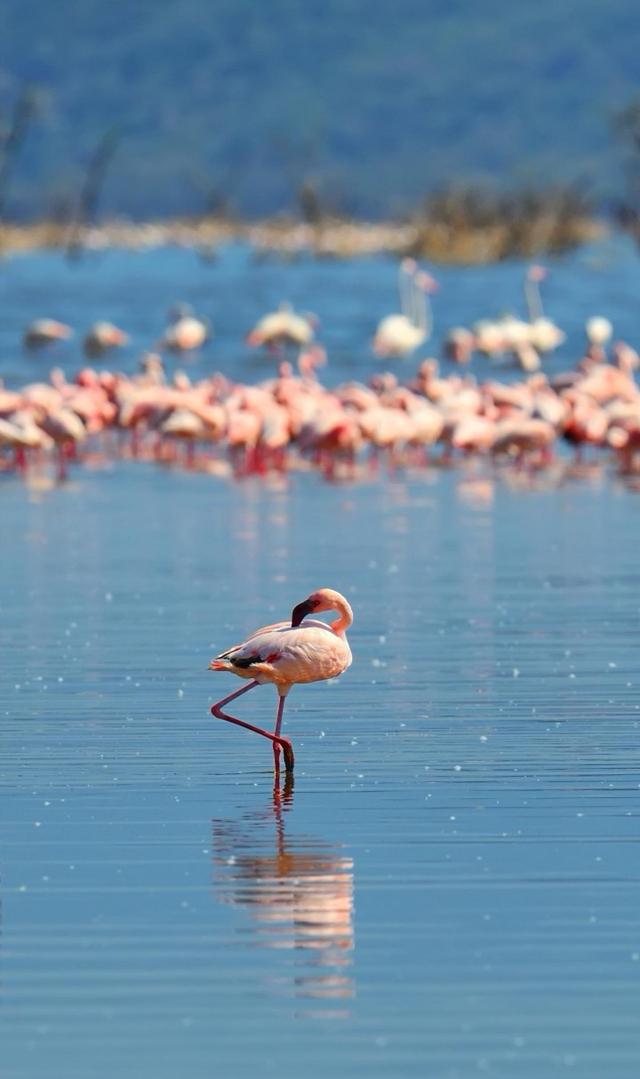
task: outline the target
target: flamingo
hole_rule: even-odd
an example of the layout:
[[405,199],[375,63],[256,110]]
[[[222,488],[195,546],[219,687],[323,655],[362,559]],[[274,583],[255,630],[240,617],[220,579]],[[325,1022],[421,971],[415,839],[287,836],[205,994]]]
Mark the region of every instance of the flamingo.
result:
[[[258,629],[243,642],[222,652],[209,663],[209,670],[228,671],[242,678],[250,679],[249,684],[215,703],[210,710],[214,716],[250,730],[271,740],[274,754],[274,770],[278,775],[280,752],[282,748],[287,773],[294,770],[294,754],[290,740],[281,736],[281,726],[286,696],[294,684],[314,682],[336,677],[341,674],[352,664],[352,654],[345,635],[353,620],[353,612],[346,598],[333,589],[320,588],[293,608],[290,622],[281,622]],[[279,698],[274,732],[267,731],[223,712],[225,705],[258,685],[270,682],[276,686]],[[329,625],[320,620],[306,618],[309,614],[335,610],[340,616]]]
[[586,354],[587,357],[597,362],[606,362],[606,352],[605,347],[612,335],[613,331],[613,326],[609,319],[598,315],[589,317],[585,324],[585,332],[588,343]]
[[448,359],[455,363],[462,364],[468,363],[471,359],[475,344],[474,334],[469,330],[464,327],[453,327],[447,334],[444,341],[443,348],[444,356]]
[[98,321],[91,326],[84,339],[83,346],[84,353],[87,358],[96,359],[112,349],[126,345],[129,340],[128,335],[112,323],[105,321]]
[[160,342],[160,347],[177,352],[189,351],[200,348],[211,335],[211,328],[207,322],[196,317],[190,305],[186,304],[177,304],[169,314],[171,321]]
[[[527,270],[524,280],[524,292],[529,321],[507,314],[492,320],[482,319],[473,326],[473,339],[476,349],[491,358],[500,358],[502,353],[508,353],[523,370],[530,372],[538,370],[540,365],[539,355],[552,351],[565,341],[566,336],[553,321],[544,315],[539,285],[547,276],[546,268],[533,264]],[[457,336],[448,338],[446,343],[447,355],[455,359],[461,347],[469,347],[463,336],[466,332],[462,327],[452,332]]]
[[60,340],[65,340],[72,336],[73,330],[67,325],[56,320],[48,318],[40,318],[30,323],[26,329],[23,338],[23,343],[26,348],[33,349],[40,348],[47,344]]
[[404,259],[400,265],[398,284],[401,304],[401,313],[385,316],[378,325],[373,342],[373,351],[380,356],[404,356],[414,351],[430,337],[432,328],[431,308],[428,297],[437,289],[437,283],[431,275],[419,271],[416,262],[412,259]]
[[549,352],[560,346],[566,339],[566,335],[554,322],[544,315],[540,290],[540,284],[547,277],[547,271],[545,267],[535,264],[529,267],[525,275],[524,290],[529,319],[529,342],[538,352],[543,353]]
[[505,349],[505,343],[500,322],[498,320],[482,319],[474,324],[472,330],[476,349],[484,355],[491,358],[499,356]]
[[289,303],[282,303],[277,311],[268,314],[262,317],[246,337],[246,343],[253,347],[265,347],[271,350],[289,346],[306,347],[311,343],[317,323],[316,317],[308,314],[297,314]]

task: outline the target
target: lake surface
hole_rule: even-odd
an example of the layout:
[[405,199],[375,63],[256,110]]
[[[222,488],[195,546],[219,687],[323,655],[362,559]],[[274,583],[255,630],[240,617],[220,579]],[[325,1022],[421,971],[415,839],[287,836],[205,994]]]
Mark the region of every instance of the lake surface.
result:
[[[279,1075],[303,1068],[308,1079],[361,1074],[454,1079],[481,1076],[627,1078],[640,1067],[640,863],[637,856],[640,767],[638,495],[598,468],[563,486],[495,483],[471,466],[333,487],[314,475],[239,483],[123,462],[100,470],[78,469],[67,484],[39,494],[11,476],[0,476],[1,816],[0,1063],[3,1079],[93,1079]],[[6,309],[0,363],[9,382],[27,381],[37,364],[14,347],[19,327],[36,314],[53,314],[81,326],[101,314],[149,336],[170,301],[208,295],[224,329],[193,368],[236,365],[243,377],[259,377],[260,361],[246,355],[239,340],[253,316],[283,295],[335,314],[331,377],[373,369],[365,343],[394,278],[391,262],[257,266],[236,250],[208,268],[185,251],[109,255],[70,268],[48,255],[14,260],[3,267]],[[274,790],[269,745],[210,717],[210,703],[239,686],[232,677],[207,671],[209,657],[260,624],[282,617],[314,588],[327,585],[345,592],[354,608],[353,666],[339,682],[294,688],[284,715],[296,752],[295,785]],[[620,333],[636,342],[638,262],[626,248],[582,253],[553,270],[571,325],[549,306],[578,347],[581,317],[604,295],[620,307]],[[440,273],[451,325],[484,312],[464,309],[463,296],[479,305],[504,281],[517,296],[521,267]],[[277,699],[266,685],[236,702],[236,715],[270,725]],[[135,368],[133,349],[121,366]]]

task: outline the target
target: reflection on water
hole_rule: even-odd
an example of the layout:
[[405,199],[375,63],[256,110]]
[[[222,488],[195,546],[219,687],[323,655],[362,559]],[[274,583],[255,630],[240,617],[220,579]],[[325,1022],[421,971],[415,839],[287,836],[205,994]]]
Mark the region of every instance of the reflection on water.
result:
[[[271,978],[274,985],[287,986],[296,997],[343,1001],[354,996],[355,990],[351,969],[354,940],[353,913],[353,861],[319,840],[307,837],[287,838],[286,815],[293,806],[293,778],[287,778],[283,788],[275,787],[272,800],[263,812],[250,814],[240,819],[214,819],[212,846],[216,895],[220,902],[248,908],[252,922],[252,942],[263,948],[292,950],[295,954],[293,969],[289,976],[284,968]],[[349,1013],[342,1005],[338,1010],[314,1009],[309,1015],[346,1017]]]

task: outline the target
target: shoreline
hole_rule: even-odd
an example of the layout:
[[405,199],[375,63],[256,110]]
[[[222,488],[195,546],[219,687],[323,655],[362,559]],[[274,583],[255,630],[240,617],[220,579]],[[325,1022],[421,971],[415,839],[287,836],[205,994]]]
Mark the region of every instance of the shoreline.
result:
[[43,250],[67,251],[70,258],[80,256],[82,252],[108,249],[142,250],[171,245],[195,249],[205,261],[215,259],[218,246],[233,242],[247,242],[254,250],[257,257],[292,259],[304,256],[332,259],[347,259],[385,253],[396,258],[411,256],[449,265],[476,265],[491,264],[511,257],[532,258],[559,254],[603,237],[611,226],[596,218],[579,217],[561,221],[554,219],[532,222],[528,231],[521,226],[515,243],[508,223],[493,223],[484,228],[458,228],[420,218],[405,222],[381,222],[335,219],[309,224],[282,216],[256,221],[239,221],[217,218],[197,219],[179,218],[146,222],[117,219],[79,229],[52,221],[0,225],[0,253],[7,255]]

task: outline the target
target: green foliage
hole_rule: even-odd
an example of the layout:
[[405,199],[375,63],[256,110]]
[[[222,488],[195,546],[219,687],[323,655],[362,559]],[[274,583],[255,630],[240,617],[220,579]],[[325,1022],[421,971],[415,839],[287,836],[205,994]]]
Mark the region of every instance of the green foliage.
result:
[[429,191],[453,181],[492,182],[503,187],[586,181],[597,196],[615,191],[619,166],[609,130],[611,119],[636,93],[640,8],[630,0],[523,0],[399,0],[387,5],[361,0],[74,0],[22,0],[1,6],[0,25],[3,47],[0,74],[0,105],[4,120],[24,85],[35,85],[48,101],[27,135],[14,168],[8,208],[16,215],[43,214],[78,197],[88,162],[106,131],[116,126],[122,138],[106,179],[100,209],[150,217],[161,213],[202,212],[212,190],[242,212],[264,213],[293,205],[300,189],[375,214],[404,211]]

